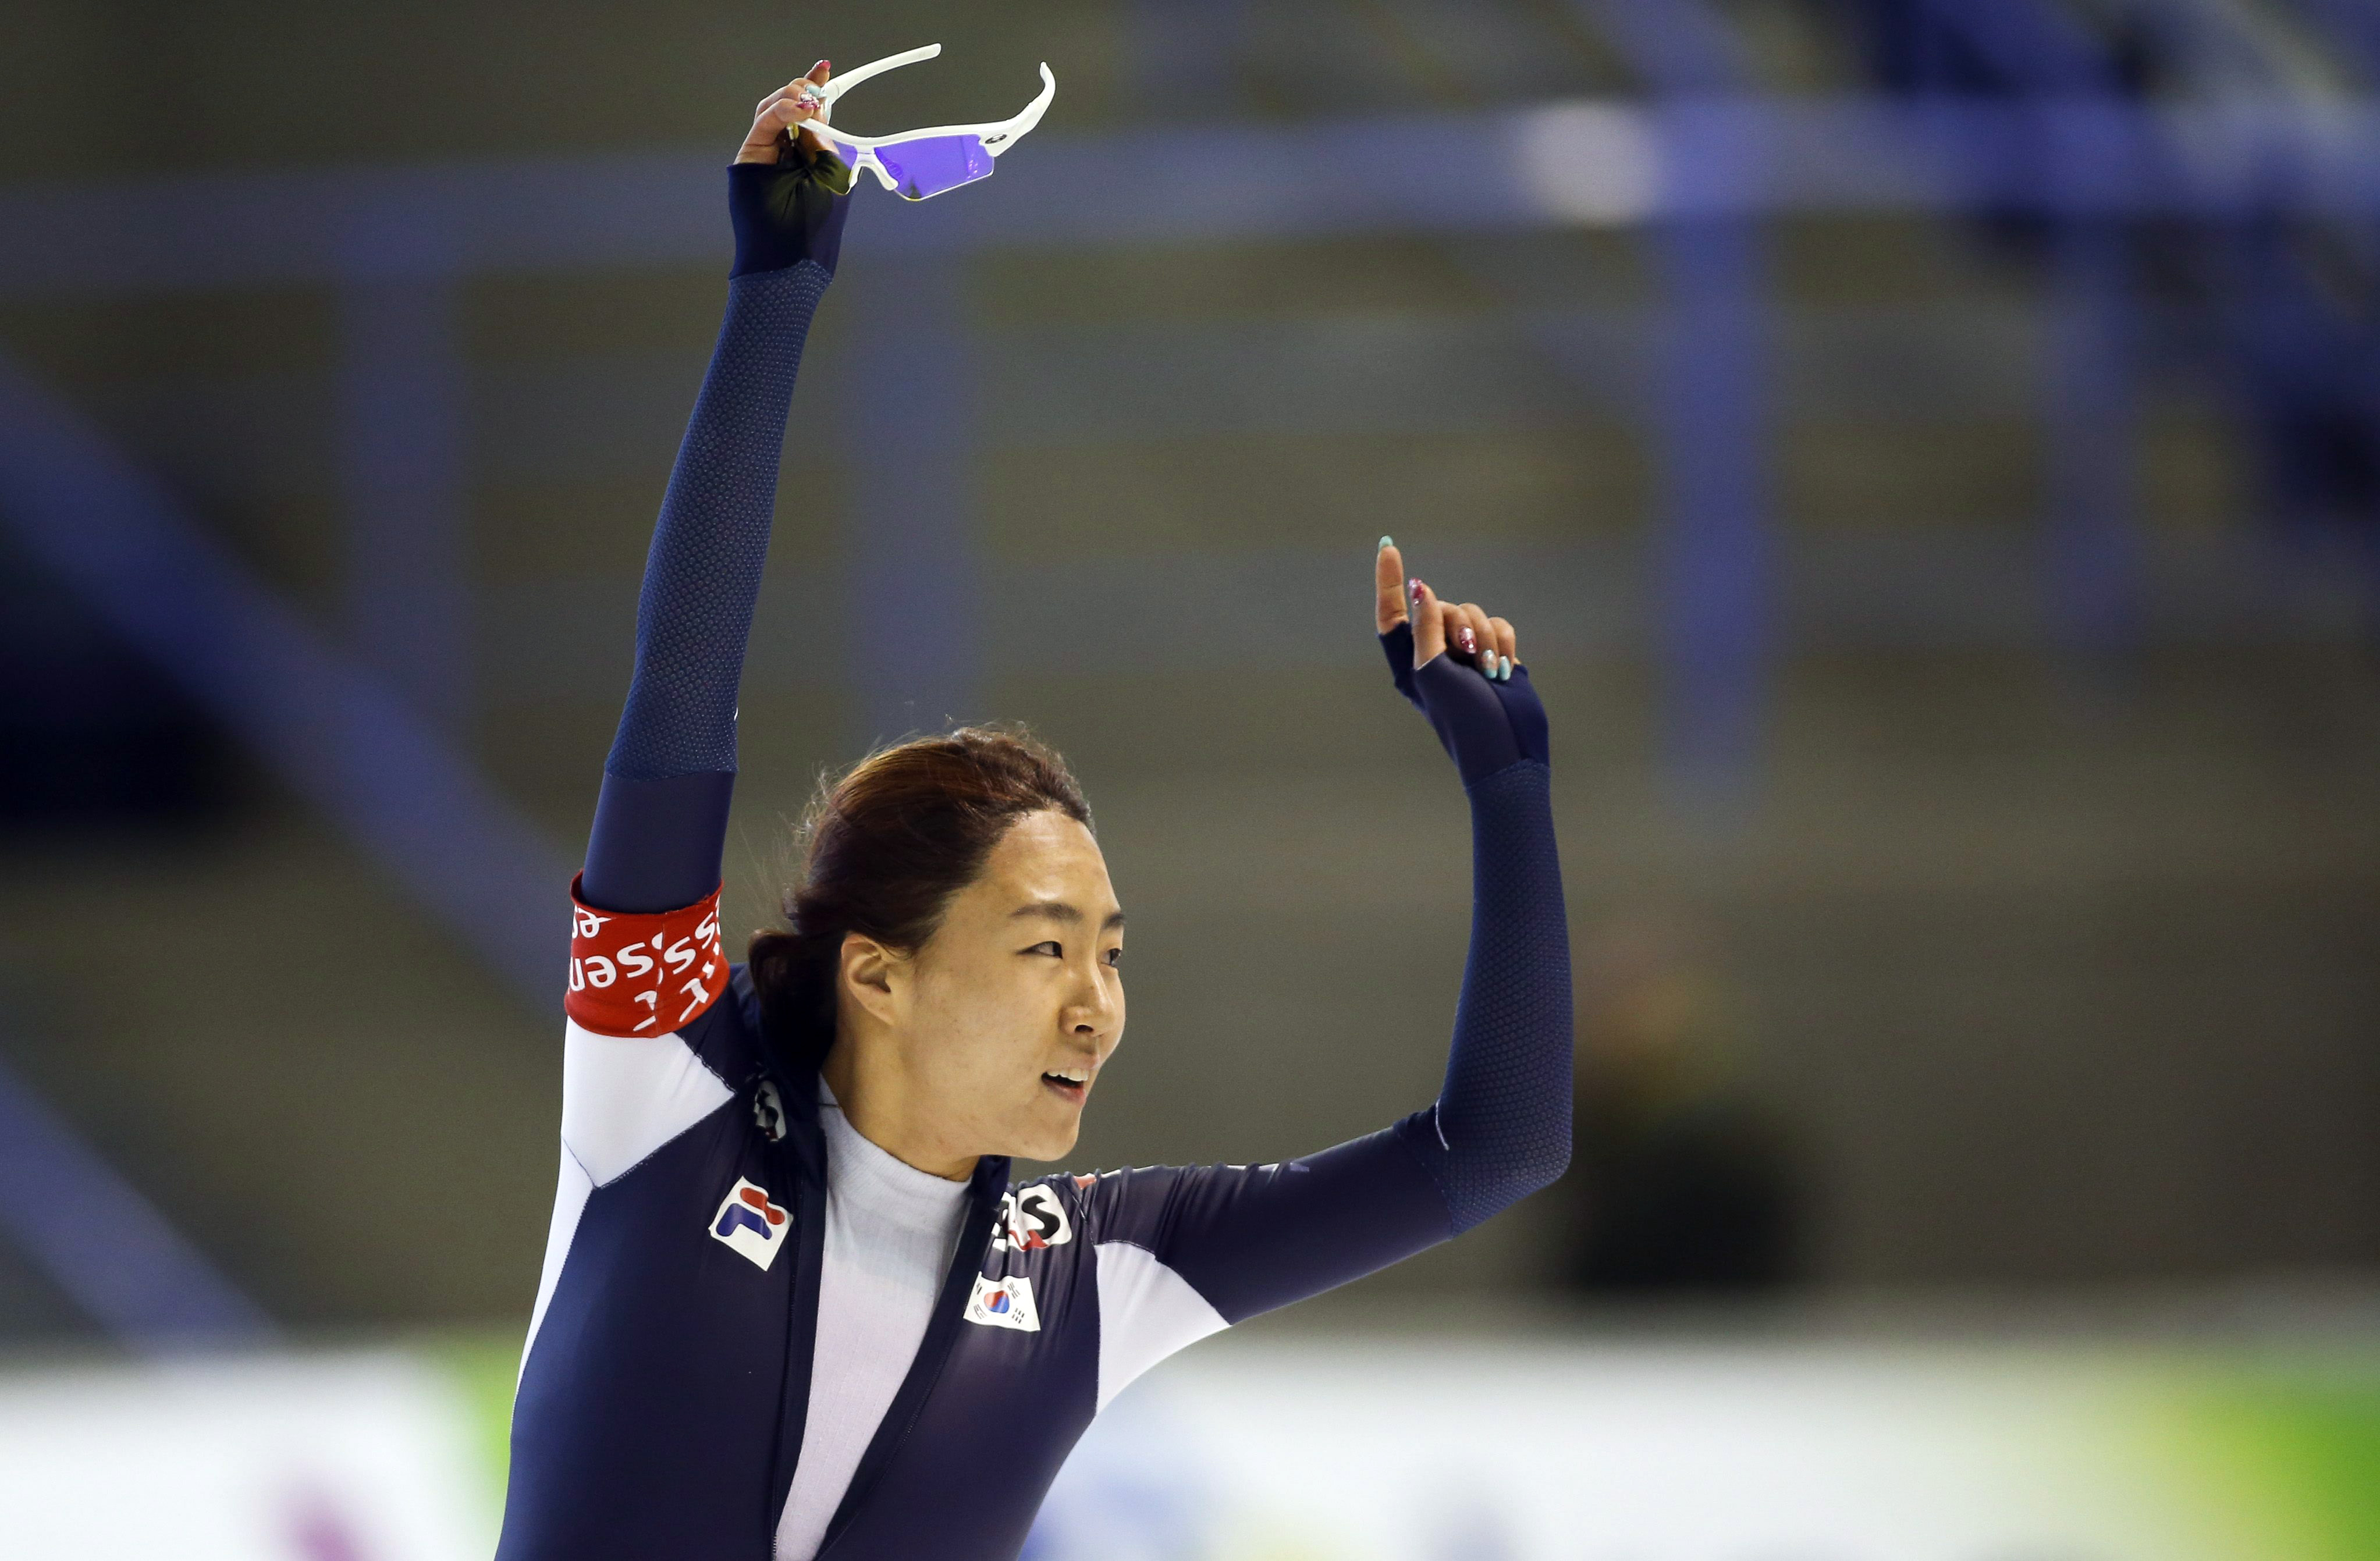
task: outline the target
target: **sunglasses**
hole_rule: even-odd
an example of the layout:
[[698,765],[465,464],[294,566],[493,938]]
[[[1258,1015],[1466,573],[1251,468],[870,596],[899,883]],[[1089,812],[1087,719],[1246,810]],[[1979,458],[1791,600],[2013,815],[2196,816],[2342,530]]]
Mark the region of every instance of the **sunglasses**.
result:
[[883,137],[848,135],[826,123],[832,105],[844,91],[880,73],[939,55],[941,45],[932,44],[874,61],[834,78],[814,91],[820,108],[804,127],[816,132],[855,173],[863,167],[873,171],[885,188],[909,200],[921,200],[990,175],[996,158],[1035,127],[1055,93],[1055,79],[1045,62],[1039,67],[1042,91],[1021,113],[1005,121],[973,125],[939,127]]

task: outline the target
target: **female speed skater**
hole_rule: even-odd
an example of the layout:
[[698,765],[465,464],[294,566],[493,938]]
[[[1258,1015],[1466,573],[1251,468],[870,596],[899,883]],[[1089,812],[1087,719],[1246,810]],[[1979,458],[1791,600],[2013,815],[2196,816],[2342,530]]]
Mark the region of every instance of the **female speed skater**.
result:
[[1061,1158],[1123,1032],[1123,915],[1079,787],[1058,755],[1015,732],[969,727],[883,747],[821,789],[803,824],[803,862],[780,928],[756,934],[742,965],[722,953],[717,917],[743,657],[762,570],[792,392],[808,326],[835,271],[853,170],[818,138],[825,63],[764,100],[728,175],[735,251],[724,322],[659,514],[638,611],[636,665],[574,896],[558,1196],[516,1398],[502,1561],[968,1561],[1017,1556],[1045,1492],[1090,1419],[1142,1371],[1206,1335],[1379,1269],[1463,1232],[1561,1173],[1571,1151],[1571,1003],[1567,938],[1548,792],[1548,725],[1505,620],[1439,599],[1384,538],[1376,554],[1376,629],[1397,689],[1429,720],[1470,800],[1475,907],[1443,1088],[1435,1102],[1370,1135],[1279,1164],[1123,1168],[1011,1184],[1010,1157]]

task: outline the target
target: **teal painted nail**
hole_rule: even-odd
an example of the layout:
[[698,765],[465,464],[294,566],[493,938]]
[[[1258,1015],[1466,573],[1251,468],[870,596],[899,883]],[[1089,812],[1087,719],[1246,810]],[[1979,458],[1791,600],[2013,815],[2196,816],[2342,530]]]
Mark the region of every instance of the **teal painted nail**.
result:
[[1377,551],[1383,551],[1394,544],[1392,537],[1384,535],[1379,538]]
[[1499,681],[1509,681],[1511,672],[1512,664],[1509,657],[1499,655]]

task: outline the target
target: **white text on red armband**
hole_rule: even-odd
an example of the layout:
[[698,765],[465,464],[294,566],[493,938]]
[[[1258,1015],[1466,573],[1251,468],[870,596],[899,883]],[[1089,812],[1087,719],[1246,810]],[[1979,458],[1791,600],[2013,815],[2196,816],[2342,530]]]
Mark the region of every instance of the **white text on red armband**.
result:
[[567,1016],[585,1030],[613,1036],[659,1035],[677,1031],[707,1010],[724,990],[729,974],[719,938],[719,890],[694,905],[661,914],[627,914],[598,911],[581,902],[574,878],[572,946],[565,1004]]

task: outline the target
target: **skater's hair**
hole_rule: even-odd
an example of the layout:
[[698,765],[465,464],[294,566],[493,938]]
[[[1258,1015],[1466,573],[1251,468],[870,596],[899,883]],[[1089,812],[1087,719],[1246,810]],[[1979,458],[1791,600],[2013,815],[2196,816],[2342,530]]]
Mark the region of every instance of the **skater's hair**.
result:
[[966,727],[877,749],[839,776],[824,775],[795,833],[800,866],[781,898],[785,926],[756,933],[748,945],[748,970],[772,1047],[794,1067],[816,1067],[834,1039],[839,954],[846,934],[857,933],[906,954],[919,950],[937,930],[952,898],[978,877],[991,850],[1015,822],[1033,812],[1055,811],[1090,829],[1093,821],[1077,782],[1062,756],[1020,728]]

